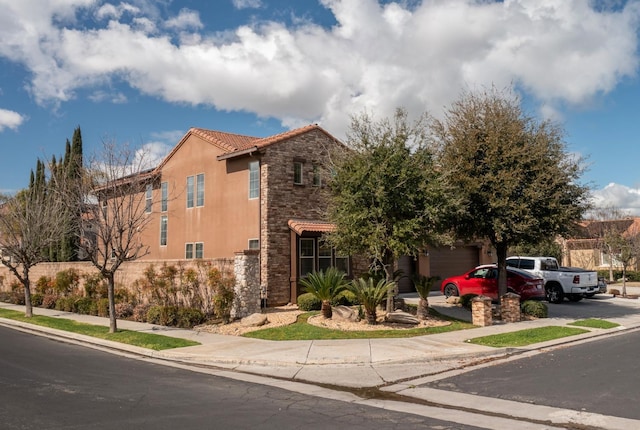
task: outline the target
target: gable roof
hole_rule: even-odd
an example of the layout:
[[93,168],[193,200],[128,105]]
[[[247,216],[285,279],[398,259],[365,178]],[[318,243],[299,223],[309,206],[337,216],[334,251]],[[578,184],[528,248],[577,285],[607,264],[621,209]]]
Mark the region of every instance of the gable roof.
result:
[[326,135],[331,139],[337,142],[337,139],[316,124],[311,124],[306,126],[291,130],[275,135],[262,138],[199,128],[190,128],[180,141],[158,166],[155,170],[160,170],[166,163],[178,150],[191,135],[197,136],[206,142],[221,149],[224,153],[216,158],[222,160],[231,158],[263,149],[267,147],[287,140],[314,130],[318,130]]
[[608,220],[584,221],[580,226],[579,230],[573,239],[595,239],[600,237],[607,232],[618,232],[625,236],[640,233],[640,217],[631,217],[631,218]]

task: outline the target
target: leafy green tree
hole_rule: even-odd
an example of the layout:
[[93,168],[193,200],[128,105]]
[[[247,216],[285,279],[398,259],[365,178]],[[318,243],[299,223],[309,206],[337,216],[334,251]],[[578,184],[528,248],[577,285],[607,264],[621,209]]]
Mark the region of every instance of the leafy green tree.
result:
[[323,317],[328,319],[332,318],[332,312],[331,303],[337,295],[343,291],[346,286],[345,277],[345,273],[339,270],[334,267],[330,267],[325,271],[314,272],[310,273],[305,277],[300,279],[300,284],[305,288],[307,293],[310,293],[322,302],[321,309]]
[[335,247],[347,253],[363,255],[371,258],[374,266],[382,265],[388,281],[392,281],[396,259],[404,255],[416,255],[427,246],[446,240],[442,233],[444,215],[448,213],[454,202],[444,186],[439,168],[434,164],[434,155],[429,145],[428,118],[425,114],[411,124],[406,110],[398,109],[393,117],[375,121],[367,114],[353,117],[347,137],[347,146],[332,155],[332,177],[329,183],[329,218],[336,226],[336,230],[328,237]]
[[544,239],[567,232],[582,216],[589,207],[588,188],[579,183],[583,169],[581,160],[568,153],[560,126],[548,121],[539,121],[524,113],[517,98],[509,93],[492,89],[484,92],[466,93],[447,110],[443,120],[434,121],[432,131],[440,146],[440,165],[457,195],[461,197],[465,210],[455,213],[450,223],[459,239],[489,239],[496,251],[499,274],[498,282],[500,298],[507,292],[506,273],[506,256],[509,247],[527,243],[536,243]]

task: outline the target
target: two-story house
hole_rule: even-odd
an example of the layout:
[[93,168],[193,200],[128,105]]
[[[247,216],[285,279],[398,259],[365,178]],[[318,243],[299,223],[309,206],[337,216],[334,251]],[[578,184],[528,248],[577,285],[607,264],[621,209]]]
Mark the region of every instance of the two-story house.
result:
[[153,179],[145,193],[146,205],[151,221],[141,234],[141,240],[150,247],[150,253],[143,258],[153,260],[167,260],[232,258],[236,252],[249,249],[260,253],[260,287],[267,292],[269,306],[295,302],[298,294],[298,279],[311,271],[336,266],[348,273],[352,272],[352,258],[339,254],[322,242],[321,236],[333,227],[322,220],[326,207],[322,169],[327,163],[330,150],[341,143],[316,124],[301,128],[265,138],[259,138],[197,128],[191,128],[176,146],[153,172]]

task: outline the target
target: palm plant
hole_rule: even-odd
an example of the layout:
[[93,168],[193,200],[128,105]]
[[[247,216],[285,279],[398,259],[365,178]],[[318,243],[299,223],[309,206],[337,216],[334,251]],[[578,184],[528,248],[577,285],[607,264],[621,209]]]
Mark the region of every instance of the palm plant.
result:
[[330,319],[332,315],[331,301],[346,288],[346,283],[344,279],[345,274],[334,267],[331,267],[325,271],[313,272],[309,274],[304,278],[300,279],[300,283],[305,289],[307,293],[313,294],[316,298],[322,302],[321,311],[324,318]]
[[372,325],[376,324],[377,316],[377,308],[385,299],[390,291],[394,289],[396,284],[385,279],[381,279],[376,283],[374,283],[374,279],[370,278],[368,279],[358,278],[350,283],[347,288],[353,293],[364,308],[366,313],[367,323]]
[[426,320],[429,314],[428,307],[429,306],[428,299],[429,294],[435,281],[440,278],[436,276],[429,277],[418,275],[416,275],[413,279],[414,286],[419,296],[419,299],[417,311],[417,316],[419,319]]

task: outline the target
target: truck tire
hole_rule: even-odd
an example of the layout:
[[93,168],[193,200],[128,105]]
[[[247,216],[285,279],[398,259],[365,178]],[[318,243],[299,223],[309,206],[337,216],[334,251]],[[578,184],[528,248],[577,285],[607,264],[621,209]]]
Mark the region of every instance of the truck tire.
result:
[[557,284],[550,284],[546,289],[546,294],[547,300],[551,303],[557,304],[562,303],[564,297],[564,293],[561,286]]
[[451,283],[450,283],[445,286],[444,291],[444,296],[448,298],[452,296],[459,296],[459,292],[457,286]]
[[579,294],[570,294],[569,297],[568,297],[571,302],[577,302],[583,299],[583,295]]

